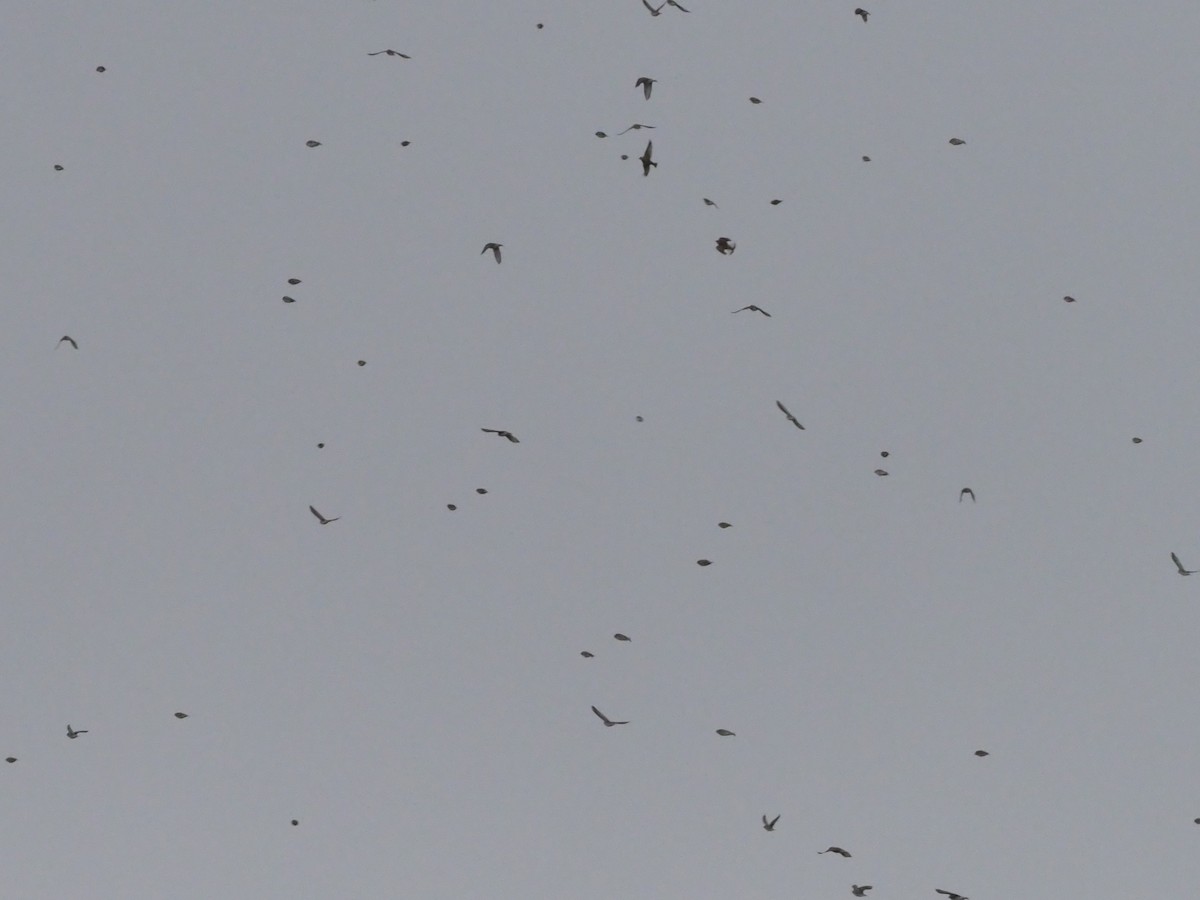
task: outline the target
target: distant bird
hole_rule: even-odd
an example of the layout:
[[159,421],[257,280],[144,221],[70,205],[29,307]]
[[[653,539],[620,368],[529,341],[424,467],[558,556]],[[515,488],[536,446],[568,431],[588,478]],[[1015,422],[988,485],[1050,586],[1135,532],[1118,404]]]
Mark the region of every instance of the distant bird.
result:
[[768,821],[767,816],[763,814],[762,819],[764,830],[770,832],[775,830],[775,826],[781,816],[779,815]]
[[59,164],[55,164],[53,168],[54,168],[55,171],[60,171],[58,172],[64,171],[64,167],[63,166]]
[[757,105],[762,103],[761,99],[753,96],[749,98],[750,103]]
[[602,131],[595,132],[595,136],[602,139],[607,138],[608,135]]
[[501,248],[504,244],[493,242],[487,242],[484,246],[481,252],[481,255],[489,250],[491,250],[497,263],[501,263]]
[[804,427],[788,409],[784,405],[781,401],[776,401],[778,408],[783,412],[787,419],[799,429],[804,431]]
[[885,450],[880,452],[880,454],[882,458],[888,458],[889,454],[889,451]]
[[456,511],[458,507],[454,504],[447,504],[447,509],[451,511]]
[[316,445],[318,449],[322,449],[326,446],[324,442],[320,442]]
[[944,895],[951,900],[969,900],[969,898],[963,895],[954,892],[941,889],[935,889],[936,893]]
[[1071,303],[1077,302],[1075,298],[1071,296],[1064,296],[1063,298],[1064,302]]
[[873,473],[881,477],[888,476],[889,473],[885,470],[878,467]]
[[331,523],[340,519],[342,517],[325,518],[314,506],[310,505],[309,508],[312,513],[319,521],[321,525],[326,525]]
[[770,201],[770,205],[776,206],[781,204],[782,203],[782,199],[773,199]]
[[297,278],[290,278],[286,280],[288,284],[293,286],[301,284],[301,280]]
[[952,138],[948,141],[951,145],[958,146],[965,144],[965,140],[957,138]]
[[860,17],[864,23],[867,22],[869,16],[869,12],[864,9],[860,8],[855,8],[854,14]]
[[675,0],[666,0],[666,5],[676,8],[685,13],[690,13],[690,10],[683,7]]
[[705,567],[711,565],[711,561],[707,559],[701,559],[697,560],[697,564],[702,567]]
[[306,146],[310,148],[315,148],[321,146],[321,142],[314,140],[306,140]]
[[973,502],[976,502],[976,498],[973,490],[969,487],[965,487],[960,490],[959,502],[961,503],[965,496],[969,496]]
[[1139,437],[1133,437],[1132,439],[1132,443],[1137,444],[1139,444],[1143,442],[1143,441],[1144,440]]
[[768,318],[772,315],[757,305],[752,304],[733,311],[733,314],[739,313],[743,311],[751,311],[760,313]]
[[630,642],[631,638],[621,633],[617,633],[613,635],[615,640],[626,642]]
[[98,73],[103,73],[107,70],[105,66],[99,66],[94,70]]
[[69,723],[67,726],[67,736],[69,739],[73,739],[77,738],[80,734],[88,733],[88,730],[74,730]]
[[476,488],[475,490],[477,494],[483,495],[488,493],[488,490],[485,488]]
[[836,846],[830,846],[827,850],[818,852],[818,854],[833,853],[840,855],[846,858],[850,858],[851,854],[844,849]]
[[653,85],[657,80],[657,79],[645,76],[640,76],[635,83],[635,88],[640,86],[643,90],[644,98],[650,100]]
[[638,422],[644,422],[644,417],[640,415],[636,415],[634,419]]
[[492,433],[508,439],[510,442],[519,443],[518,438],[509,431],[505,430],[484,428],[480,430],[486,433]]
[[644,176],[648,176],[651,167],[657,167],[658,163],[652,160],[652,156],[653,142],[649,141],[643,154],[639,159],[642,164]]
[[292,819],[291,821],[291,825],[294,826],[298,826],[300,822],[296,819]]
[[296,302],[295,298],[286,295],[282,297],[282,301],[286,304],[292,304]]
[[606,727],[611,727],[617,725],[629,724],[629,721],[617,721],[611,720],[606,716],[596,707],[592,705],[591,710],[602,720]]
[[736,736],[734,732],[723,728],[716,729],[717,734],[721,736]]
[[594,654],[592,652],[584,650],[586,651],[581,651],[580,655],[584,658],[594,658]]
[[852,894],[857,897],[865,897],[867,891],[872,889],[872,885],[852,885],[851,888]]
[[188,717],[188,714],[183,712],[177,712],[173,715],[178,719],[184,719]]
[[988,751],[980,749],[974,752],[974,755],[981,758],[990,755]]
[[732,527],[731,523],[725,522],[719,522],[718,527],[725,529]]
[[720,209],[719,207],[715,202],[708,198],[702,198],[705,205]]
[[8,763],[14,763],[19,760],[18,759],[10,756],[11,757],[6,757],[5,761]]
[[1198,570],[1186,570],[1175,553],[1171,552],[1171,558],[1177,568],[1180,575],[1183,576],[1187,576],[1195,573]]
[[863,156],[862,159],[863,162],[870,162],[871,158],[868,156]]
[[723,255],[731,255],[735,250],[737,245],[732,239],[723,236],[716,239],[716,248],[717,252]]
[[369,52],[367,56],[374,56],[384,54],[391,56],[399,57],[405,59],[412,59],[409,55],[390,49],[373,52]]
[[646,0],[642,0],[643,4],[652,16],[656,17],[660,15],[663,8],[666,4],[665,2],[656,8],[651,6]]
[[64,342],[68,342],[74,349],[78,350],[78,344],[70,335],[65,335],[60,338],[56,345],[56,349]]
[[360,367],[364,367],[366,365],[366,361],[361,359],[357,361],[357,365]]
[[652,129],[656,128],[656,126],[639,123],[634,123],[623,131],[618,133],[618,136],[626,133],[631,130],[639,130],[643,128]]

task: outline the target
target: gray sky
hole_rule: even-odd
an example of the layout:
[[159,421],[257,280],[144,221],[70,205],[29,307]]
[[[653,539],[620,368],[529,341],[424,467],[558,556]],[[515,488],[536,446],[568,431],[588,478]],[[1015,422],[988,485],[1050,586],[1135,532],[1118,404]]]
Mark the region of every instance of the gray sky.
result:
[[[1195,452],[1197,230],[1197,6],[868,1],[868,24],[846,3],[687,1],[653,19],[639,2],[62,2],[13,5],[3,58],[2,334],[5,602],[2,729],[6,892],[11,897],[838,898],[871,883],[873,900],[930,897],[939,886],[982,900],[1191,896],[1197,891],[1200,578],[1180,579],[1168,554],[1200,569]],[[651,136],[659,166],[644,178],[636,159]],[[631,724],[604,729],[589,705]],[[774,406],[779,399],[806,425],[798,432]],[[733,256],[713,252],[718,235],[738,242]],[[321,528],[306,506],[342,520]],[[479,432],[511,428],[519,445]],[[657,77],[649,102],[633,82]],[[479,249],[502,241],[502,265]]]

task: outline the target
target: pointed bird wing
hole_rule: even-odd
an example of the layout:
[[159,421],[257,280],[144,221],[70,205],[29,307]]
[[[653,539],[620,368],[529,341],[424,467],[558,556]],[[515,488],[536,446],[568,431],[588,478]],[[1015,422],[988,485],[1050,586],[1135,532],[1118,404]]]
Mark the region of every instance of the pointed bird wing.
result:
[[596,707],[593,705],[591,708],[595,715],[599,717],[601,720],[607,724],[611,721]]
[[788,420],[798,427],[801,430],[805,430],[804,427],[786,407],[781,401],[777,401],[777,407],[784,413]]
[[1177,556],[1173,551],[1171,554],[1171,558],[1174,563],[1181,574],[1186,573],[1187,571]]

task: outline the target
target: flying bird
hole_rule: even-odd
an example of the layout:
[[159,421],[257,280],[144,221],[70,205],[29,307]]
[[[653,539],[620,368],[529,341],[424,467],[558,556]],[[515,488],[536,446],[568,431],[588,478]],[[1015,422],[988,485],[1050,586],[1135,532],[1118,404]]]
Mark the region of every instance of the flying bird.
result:
[[854,14],[860,17],[864,23],[868,21],[869,12],[864,9],[860,8],[855,8]]
[[488,242],[484,246],[481,252],[481,255],[489,250],[491,250],[497,263],[501,263],[501,248],[503,244],[492,242]]
[[617,633],[613,635],[615,640],[626,642],[630,642],[631,638],[621,633]]
[[717,734],[723,737],[728,736],[736,736],[734,732],[723,728],[716,729]]
[[618,133],[618,136],[622,135],[631,130],[639,130],[643,128],[654,129],[656,126],[639,123],[634,123],[623,131]]
[[941,889],[935,889],[936,893],[944,895],[951,900],[969,900],[969,898],[963,895],[954,892]]
[[888,476],[889,473],[883,469],[874,469],[874,474],[881,477]]
[[981,758],[990,755],[988,751],[981,749],[974,751],[974,755]]
[[690,13],[690,10],[683,7],[675,0],[666,0],[666,5],[676,8],[685,13]]
[[10,756],[11,757],[6,757],[5,761],[8,763],[14,763],[19,760],[18,759]]
[[293,286],[301,284],[301,279],[295,278],[290,278],[286,280],[288,284]]
[[77,738],[80,734],[88,733],[88,730],[74,730],[69,723],[67,726],[67,736],[69,739],[73,739]]
[[645,76],[640,76],[635,83],[635,87],[642,87],[645,99],[650,100],[652,89],[653,84],[656,83],[657,79]]
[[173,715],[178,719],[184,719],[188,717],[188,714],[183,712],[177,712]]
[[749,98],[750,103],[757,105],[762,103],[761,99],[753,96]]
[[783,201],[777,198],[770,201],[770,205],[776,206],[781,204]]
[[412,59],[409,55],[390,49],[373,52],[369,52],[367,56],[374,56],[384,54],[391,56],[399,57],[405,59]]
[[852,885],[851,888],[852,894],[857,897],[866,897],[866,891],[873,889],[871,885]]
[[743,311],[751,311],[760,313],[768,318],[772,315],[757,305],[752,304],[734,311],[733,314],[739,313]]
[[591,709],[603,722],[606,727],[611,727],[617,725],[629,724],[629,721],[615,721],[611,720],[606,716],[596,707],[592,705]]
[[951,145],[958,146],[965,144],[965,140],[957,138],[952,138],[948,141]]
[[720,209],[719,207],[715,202],[708,198],[702,198],[705,205]]
[[653,142],[649,141],[643,154],[639,159],[642,164],[644,176],[648,176],[651,167],[657,167],[658,163],[652,160],[652,154]]
[[331,523],[340,519],[342,517],[325,518],[314,506],[310,505],[309,508],[312,513],[319,521],[321,525],[326,525]]
[[825,851],[819,851],[818,854],[833,853],[840,855],[846,858],[850,858],[851,854],[844,849],[836,846],[831,846]]
[[68,342],[74,349],[78,350],[78,344],[70,335],[65,335],[60,338],[56,345],[55,350],[64,342]]
[[731,523],[725,522],[719,522],[717,527],[724,529],[732,527]]
[[973,502],[976,502],[976,498],[973,490],[969,487],[965,487],[960,490],[959,502],[961,503],[965,496],[969,496]]
[[1143,442],[1143,441],[1144,440],[1139,437],[1133,437],[1132,439],[1132,443],[1137,444],[1139,444]]
[[804,427],[784,405],[781,401],[777,401],[777,406],[784,414],[791,423],[801,430],[805,430]]
[[656,8],[651,6],[646,0],[642,0],[643,4],[652,16],[656,17],[660,15],[663,8],[666,4],[665,2]]
[[1195,573],[1198,570],[1186,570],[1175,553],[1171,552],[1171,558],[1177,568],[1180,575],[1183,576],[1187,576]]
[[321,142],[314,140],[306,140],[306,146],[310,148],[315,148],[321,146]]
[[763,814],[762,819],[764,830],[770,832],[775,830],[775,826],[781,816],[779,815],[768,821],[767,816]]
[[731,255],[736,249],[736,243],[729,238],[723,236],[716,239],[716,248],[717,252],[723,255]]
[[584,650],[586,651],[581,651],[580,655],[584,658],[594,658],[594,654],[592,652]]
[[487,433],[492,433],[508,439],[510,442],[519,443],[518,438],[509,431],[505,430],[484,428],[480,430]]
[[702,567],[705,567],[711,565],[711,561],[707,559],[701,559],[697,560],[697,564]]

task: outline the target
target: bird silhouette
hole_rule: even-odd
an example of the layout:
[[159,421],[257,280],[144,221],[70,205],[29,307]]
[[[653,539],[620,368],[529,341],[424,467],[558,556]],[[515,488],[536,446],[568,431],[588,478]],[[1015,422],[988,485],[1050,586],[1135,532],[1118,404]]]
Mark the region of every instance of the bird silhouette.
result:
[[501,263],[501,247],[505,245],[495,242],[487,242],[484,246],[481,252],[481,255],[489,250],[491,250],[497,263]]
[[651,6],[646,0],[642,0],[643,4],[652,16],[656,17],[660,15],[663,8],[666,4],[665,2],[656,8]]
[[850,853],[842,848],[836,846],[832,846],[824,851],[818,851],[818,855],[826,853],[834,853],[847,858],[851,857]]
[[697,564],[702,567],[705,567],[711,565],[711,561],[707,559],[701,559],[697,560]]
[[727,522],[719,522],[718,527],[725,529],[732,527],[731,523]]
[[791,423],[801,430],[805,430],[804,427],[788,409],[784,405],[781,401],[776,401],[778,407],[784,414]]
[[613,635],[614,639],[624,642],[630,642],[631,638],[621,633],[617,633]]
[[958,138],[952,138],[948,141],[951,145],[956,146],[965,145],[966,141]]
[[944,895],[950,900],[969,900],[969,898],[963,895],[950,891],[942,889],[935,889],[936,893]]
[[965,496],[969,496],[973,502],[976,502],[976,498],[973,490],[969,487],[965,487],[961,489],[959,497],[960,504]]
[[974,755],[981,758],[990,755],[988,751],[981,749],[974,751]]
[[480,430],[486,433],[492,433],[508,439],[510,442],[519,443],[518,438],[511,432],[506,430],[483,428]]
[[326,525],[331,523],[340,519],[342,517],[325,518],[314,506],[310,505],[309,508],[312,513],[319,521],[321,525]]
[[889,473],[885,470],[878,467],[873,473],[881,477],[888,476]]
[[647,76],[640,76],[635,83],[635,87],[642,87],[645,100],[650,100],[653,85],[658,80]]
[[642,164],[644,176],[648,176],[651,167],[657,167],[658,163],[652,160],[653,141],[649,141],[643,154],[639,159]]
[[757,305],[752,304],[733,311],[733,314],[739,313],[743,311],[751,311],[760,313],[768,318],[772,315]]
[[762,103],[761,99],[753,96],[749,98],[750,103],[757,105]]
[[384,49],[384,50],[373,52],[369,52],[367,56],[374,56],[384,54],[390,56],[399,57],[405,59],[412,59],[409,55],[390,49]]
[[716,251],[722,255],[731,255],[735,250],[737,245],[731,238],[721,236],[716,241]]
[[721,728],[715,730],[717,734],[723,737],[728,736],[736,736],[735,733],[727,729]]
[[88,730],[74,730],[69,723],[67,726],[67,736],[69,739],[73,739],[77,738],[80,734],[88,733]]
[[618,136],[622,135],[632,130],[639,130],[644,128],[651,129],[657,128],[656,126],[639,123],[634,123],[623,131],[618,133]]
[[178,719],[184,719],[188,717],[188,714],[183,712],[177,712],[173,715]]
[[666,0],[666,5],[676,8],[685,13],[690,13],[690,10],[683,7],[675,0]]
[[719,209],[719,206],[715,202],[708,198],[701,198],[706,206],[710,206]]
[[1180,575],[1183,576],[1187,576],[1195,573],[1198,570],[1186,570],[1175,553],[1171,552],[1171,558],[1177,568]]
[[591,709],[603,722],[606,727],[611,727],[617,725],[629,724],[629,721],[617,721],[611,720],[606,716],[596,707],[592,705]]
[[855,8],[854,14],[860,17],[864,23],[867,22],[869,16],[869,12],[864,9],[860,8]]
[[582,651],[580,655],[584,658],[594,658],[594,654],[591,652],[586,650]]
[[762,815],[763,829],[770,832],[775,830],[775,826],[781,816],[779,815],[768,821],[766,814]]
[[865,897],[867,891],[872,889],[872,885],[852,885],[851,888],[852,894],[857,897]]
[[1063,298],[1064,302],[1071,303],[1077,302],[1075,298],[1071,296],[1064,296]]
[[78,344],[70,335],[63,335],[56,344],[55,350],[64,342],[68,342],[74,349],[78,350]]
[[321,146],[321,142],[314,140],[306,140],[306,146],[310,148],[315,148]]

